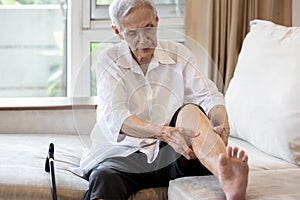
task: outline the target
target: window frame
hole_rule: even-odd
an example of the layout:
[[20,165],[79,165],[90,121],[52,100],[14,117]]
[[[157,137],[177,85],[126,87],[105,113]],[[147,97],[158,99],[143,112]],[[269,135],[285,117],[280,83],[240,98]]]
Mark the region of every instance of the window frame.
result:
[[[66,88],[67,92],[66,97],[60,97],[62,98],[93,97],[91,94],[91,71],[90,67],[91,63],[90,54],[90,43],[102,41],[109,35],[113,35],[114,34],[111,28],[110,20],[93,20],[91,17],[91,0],[75,0],[77,1],[67,0],[67,32],[66,30],[67,38],[67,53],[66,57],[67,84]],[[163,37],[181,42],[185,41],[184,33],[185,27],[183,18],[173,17],[175,18],[161,18],[158,26],[175,30],[181,34],[167,35],[161,34]],[[35,98],[41,101],[57,97],[45,97],[41,98]],[[21,98],[15,98],[16,101],[20,100],[22,102]]]
[[[157,3],[156,5],[158,12],[159,13],[163,13],[165,14],[161,17],[168,18],[179,18],[183,17],[180,12],[181,7],[183,4],[184,0],[176,0],[176,3]],[[108,9],[109,5],[97,5],[96,0],[90,0],[91,8],[91,15],[90,15],[92,20],[104,20],[108,19],[109,15]],[[174,10],[175,8],[176,12],[174,14]]]
[[[67,92],[67,97],[91,97],[91,72],[90,67],[91,63],[90,56],[90,44],[94,42],[100,42],[108,36],[114,34],[111,28],[111,24],[109,19],[103,20],[98,20],[92,19],[92,9],[93,7],[92,2],[96,0],[88,0],[90,1],[82,0],[74,1],[68,0],[68,10],[70,14],[68,18],[68,39],[72,42],[68,42],[67,81],[68,85]],[[165,29],[170,29],[175,30],[174,35],[159,33],[159,37],[174,40],[181,42],[185,42],[184,30],[185,32],[184,17],[175,17],[173,18],[161,18],[159,22],[159,26]],[[81,16],[77,14],[81,12]]]

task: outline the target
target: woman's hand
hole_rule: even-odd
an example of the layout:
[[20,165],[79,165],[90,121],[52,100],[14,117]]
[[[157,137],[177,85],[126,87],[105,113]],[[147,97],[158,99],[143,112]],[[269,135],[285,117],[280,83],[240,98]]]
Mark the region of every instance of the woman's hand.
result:
[[159,134],[154,137],[168,144],[178,153],[182,155],[187,159],[189,160],[191,159],[195,159],[196,157],[193,151],[190,147],[192,139],[193,138],[198,136],[201,134],[191,131],[187,130],[183,128],[175,127],[164,126],[161,130]]
[[230,134],[230,127],[228,122],[228,118],[225,106],[221,105],[217,105],[213,107],[209,113],[208,116],[211,121],[213,126],[213,130],[219,135],[224,143],[225,146],[229,145],[228,144],[228,138]]
[[225,146],[229,145],[228,144],[228,138],[230,134],[230,128],[228,123],[226,120],[226,122],[220,125],[214,127],[213,129],[221,138],[224,143]]
[[199,133],[181,128],[177,127],[163,126],[164,127],[154,125],[148,122],[138,118],[134,116],[129,116],[124,122],[121,129],[122,133],[133,137],[140,138],[153,138],[158,139],[168,144],[178,153],[182,155],[187,159],[195,159],[196,157],[193,151],[190,147],[191,145],[192,139],[200,135]]

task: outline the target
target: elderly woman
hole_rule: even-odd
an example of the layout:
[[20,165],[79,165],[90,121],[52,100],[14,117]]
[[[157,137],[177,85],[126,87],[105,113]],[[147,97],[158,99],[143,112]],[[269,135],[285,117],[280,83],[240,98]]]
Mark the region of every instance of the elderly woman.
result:
[[247,154],[237,148],[226,147],[229,133],[229,127],[223,97],[212,82],[203,76],[197,67],[194,56],[182,45],[173,42],[163,41],[157,41],[157,28],[159,20],[155,6],[152,0],[114,0],[109,9],[114,33],[118,35],[122,42],[109,48],[99,55],[96,68],[99,102],[97,113],[97,125],[91,135],[93,142],[93,147],[87,155],[82,159],[81,164],[85,178],[89,181],[89,188],[85,195],[85,199],[126,199],[132,194],[142,189],[157,187],[168,186],[169,181],[180,177],[212,174],[216,176],[221,184],[227,199],[245,199],[248,176]]

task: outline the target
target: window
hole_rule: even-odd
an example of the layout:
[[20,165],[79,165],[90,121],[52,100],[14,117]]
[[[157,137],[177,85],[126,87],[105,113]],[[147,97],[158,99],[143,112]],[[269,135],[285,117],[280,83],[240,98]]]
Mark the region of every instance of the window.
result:
[[65,46],[66,40],[66,8],[64,3],[59,4],[57,0],[0,0],[0,24],[1,28],[0,47],[0,69],[1,73],[0,86],[0,97],[41,97],[66,96],[66,50]]
[[[159,15],[162,18],[172,18],[176,17],[179,18],[184,16],[184,7],[185,1],[183,0],[154,0],[155,3],[157,7]],[[92,11],[91,15],[91,19],[95,20],[104,19],[108,19],[109,15],[108,14],[108,7],[112,1],[113,0],[92,0],[91,5]]]
[[[119,42],[119,38],[115,37],[113,31],[111,30],[111,26],[108,12],[108,8],[112,0],[90,0],[90,5],[86,5],[86,7],[83,22],[84,32],[83,30],[84,40],[83,44],[85,51],[83,56],[84,58],[83,65],[81,68],[86,70],[87,68],[91,69],[95,55],[96,51],[98,45],[101,45],[101,49],[108,44]],[[154,0],[158,10],[158,14],[160,18],[158,33],[158,37],[161,39],[165,39],[172,40],[184,43],[185,38],[184,33],[184,20],[185,0]],[[79,80],[89,81],[90,88],[87,90],[91,93],[87,94],[79,93],[79,95],[87,95],[96,96],[96,84],[94,72],[90,70],[89,77],[83,77]],[[89,52],[86,52],[88,48]]]
[[[110,20],[108,16],[108,6],[112,0],[0,0],[0,24],[1,28],[0,47],[0,57],[1,61],[0,68],[1,72],[0,87],[0,97],[52,97],[56,96],[63,97],[88,97],[96,95],[96,86],[93,72],[91,69],[93,55],[96,50],[98,45],[110,45],[121,41],[115,36],[111,28]],[[169,39],[181,42],[185,41],[184,32],[184,12],[185,0],[154,0],[158,8],[160,20],[158,34],[160,39]]]
[[[97,54],[98,54],[100,49],[103,50],[107,48],[116,43],[117,42],[102,41],[104,42],[94,42],[90,43],[91,60],[91,64],[92,66],[95,62],[97,58]],[[96,96],[97,94],[97,86],[95,73],[94,73],[92,69],[91,74],[91,96]]]

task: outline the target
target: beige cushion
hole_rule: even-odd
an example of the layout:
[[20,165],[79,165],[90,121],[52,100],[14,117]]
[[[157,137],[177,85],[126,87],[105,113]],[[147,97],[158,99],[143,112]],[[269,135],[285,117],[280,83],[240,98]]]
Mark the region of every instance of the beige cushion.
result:
[[[45,160],[50,142],[54,142],[55,152],[55,169],[58,198],[60,200],[81,200],[88,187],[88,182],[72,173],[69,168],[78,166],[80,161],[82,149],[88,145],[89,140],[89,136],[85,135],[73,135],[51,134],[0,134],[0,139],[1,143],[0,148],[0,199],[11,200],[47,200],[51,199],[50,180],[50,174],[45,172]],[[153,188],[140,191],[130,197],[130,200],[160,200],[167,199],[167,188]]]
[[168,198],[168,187],[162,187],[160,188],[152,188],[141,190],[134,194],[129,197],[128,200],[167,200]]
[[71,173],[68,168],[72,166],[76,166],[79,162],[82,141],[79,137],[75,135],[25,134],[0,134],[0,139],[1,143],[0,148],[0,199],[21,199],[26,200],[32,199],[47,200],[51,199],[51,195],[49,173],[44,172],[45,160],[47,155],[49,143],[53,142],[55,146],[55,169],[57,185],[58,199],[82,199],[84,193],[88,186],[88,182],[81,178]]
[[292,164],[282,159],[278,158],[275,157],[261,151],[249,143],[236,138],[230,137],[229,140],[229,145],[234,147],[235,146],[239,147],[241,149],[245,150],[249,158],[248,160],[249,166],[251,171],[258,170],[282,169],[294,168],[298,167],[296,166],[298,165]]
[[272,155],[300,165],[300,77],[300,27],[288,27],[280,26],[268,21],[255,20],[251,22],[251,30],[244,41],[234,76],[230,83],[229,87],[225,96],[231,130],[231,135],[245,140],[253,144],[259,149]]
[[[254,171],[250,173],[249,178],[246,200],[250,200],[293,200],[300,199],[300,192],[299,188],[300,182],[300,168],[296,169],[268,170]],[[207,176],[189,177],[181,178],[170,182],[169,190],[168,194],[169,196],[169,200],[214,200],[225,200],[225,196],[222,190],[218,181],[213,175]]]

